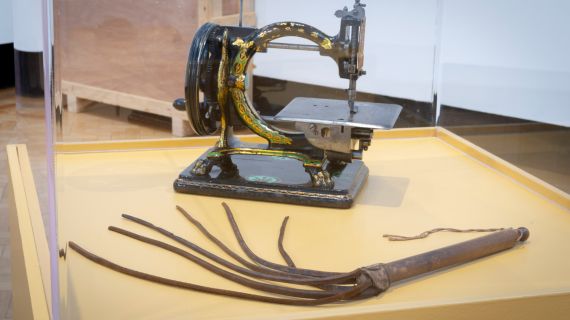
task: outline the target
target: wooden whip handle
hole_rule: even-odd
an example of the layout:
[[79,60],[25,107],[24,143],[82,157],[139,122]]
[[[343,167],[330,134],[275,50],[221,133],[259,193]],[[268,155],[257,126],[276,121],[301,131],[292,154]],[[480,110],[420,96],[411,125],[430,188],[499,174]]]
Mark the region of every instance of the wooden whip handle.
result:
[[388,263],[384,264],[391,283],[451,266],[468,262],[505,250],[512,248],[518,242],[524,242],[529,236],[529,229],[522,227],[515,229],[508,229],[495,232],[491,234],[435,250]]

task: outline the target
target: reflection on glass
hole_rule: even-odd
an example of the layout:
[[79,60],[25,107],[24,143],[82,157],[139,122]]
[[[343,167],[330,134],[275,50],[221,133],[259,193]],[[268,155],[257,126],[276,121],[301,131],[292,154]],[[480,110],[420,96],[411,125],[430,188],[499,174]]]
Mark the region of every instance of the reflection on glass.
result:
[[[570,27],[565,14],[570,8],[570,4],[560,2],[545,4],[535,1],[514,5],[505,1],[491,2],[445,1],[442,24],[439,84],[441,106],[438,124],[446,127],[476,144],[536,176],[567,192],[570,191],[570,89],[570,46],[567,41],[557,41],[570,33]],[[486,16],[484,25],[477,17]],[[535,17],[531,22],[527,17]]]

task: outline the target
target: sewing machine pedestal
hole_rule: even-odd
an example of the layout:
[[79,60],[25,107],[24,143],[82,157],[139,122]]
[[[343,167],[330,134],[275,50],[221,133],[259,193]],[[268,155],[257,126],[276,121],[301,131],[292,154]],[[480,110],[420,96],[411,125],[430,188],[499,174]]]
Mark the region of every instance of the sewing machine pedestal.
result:
[[301,162],[291,158],[269,156],[251,155],[235,155],[229,156],[238,169],[237,173],[226,176],[218,166],[214,166],[208,175],[196,175],[191,172],[197,162],[206,158],[209,151],[204,154],[181,173],[174,183],[174,189],[178,192],[212,196],[236,198],[315,206],[338,208],[350,208],[355,198],[365,182],[368,175],[368,169],[362,161],[356,160],[342,167],[330,171],[335,180],[334,186],[330,190],[313,186],[310,177],[304,170]]

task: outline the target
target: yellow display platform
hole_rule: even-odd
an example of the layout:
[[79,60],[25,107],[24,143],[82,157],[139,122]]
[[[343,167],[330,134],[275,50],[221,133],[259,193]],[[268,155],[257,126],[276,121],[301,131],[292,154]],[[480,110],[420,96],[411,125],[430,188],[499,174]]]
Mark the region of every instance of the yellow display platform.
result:
[[48,245],[33,177],[27,150],[25,145],[7,145],[7,151],[10,183],[9,194],[9,224],[10,228],[11,268],[13,315],[13,319],[49,319],[51,312],[51,293],[50,260]]
[[[364,158],[371,175],[352,209],[331,209],[227,199],[245,238],[256,253],[274,262],[282,262],[277,249],[277,237],[281,221],[286,216],[291,216],[284,244],[297,266],[322,270],[345,271],[379,262],[387,262],[476,237],[481,234],[439,233],[426,239],[404,242],[388,242],[381,234],[413,235],[437,227],[478,228],[526,226],[532,234],[526,243],[512,250],[464,265],[395,285],[382,295],[364,301],[315,307],[292,307],[233,299],[168,287],[125,276],[95,264],[69,249],[66,259],[60,259],[61,310],[63,319],[298,319],[302,318],[321,319],[355,318],[366,319],[537,319],[566,319],[570,311],[570,196],[529,175],[442,129],[391,130],[378,136]],[[220,203],[224,199],[175,193],[171,186],[178,173],[215,141],[209,137],[177,140],[89,144],[69,144],[57,146],[57,197],[60,247],[65,247],[67,241],[74,241],[92,252],[124,266],[165,277],[214,287],[256,292],[225,280],[175,255],[108,231],[110,224],[177,245],[164,237],[121,218],[123,212],[149,220],[223,257],[228,257],[208,241],[174,209],[177,204],[184,207],[231,248],[240,252]]]

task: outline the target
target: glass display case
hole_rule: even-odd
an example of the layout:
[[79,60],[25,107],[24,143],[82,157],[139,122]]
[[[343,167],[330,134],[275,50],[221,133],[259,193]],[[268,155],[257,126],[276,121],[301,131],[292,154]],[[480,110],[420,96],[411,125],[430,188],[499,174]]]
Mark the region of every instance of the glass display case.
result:
[[[28,277],[41,283],[27,286],[30,298],[13,308],[43,313],[53,319],[303,318],[368,317],[449,317],[460,313],[496,317],[507,307],[514,317],[562,318],[568,310],[570,260],[559,253],[570,249],[570,128],[568,44],[558,40],[570,31],[564,12],[570,9],[564,1],[514,3],[510,1],[368,1],[365,8],[357,1],[188,0],[184,1],[92,1],[50,0],[45,7],[44,55],[46,72],[47,187],[40,194],[42,210],[26,206],[28,215],[44,211],[48,241],[39,240],[37,218],[28,223],[29,240],[22,236],[22,252],[32,250],[37,257],[36,266],[25,263]],[[389,242],[382,234],[414,235],[436,228],[481,229],[521,228],[530,229],[530,240],[512,250],[465,265],[398,283],[379,296],[315,307],[272,304],[199,292],[187,284],[259,295],[256,285],[246,287],[219,276],[234,269],[218,260],[216,272],[174,250],[186,250],[181,238],[209,252],[199,259],[217,257],[259,267],[241,242],[273,263],[326,272],[355,270],[378,263],[393,261],[482,236],[476,233],[446,233],[415,241]],[[347,107],[346,117],[335,114],[335,103]],[[26,162],[24,157],[14,148],[12,163]],[[287,113],[299,100],[304,103],[294,116]],[[169,252],[156,248],[156,240],[174,249]],[[336,199],[349,199],[349,205],[331,205]],[[229,223],[222,202],[233,210]],[[232,230],[237,223],[242,233],[235,239]],[[26,169],[20,187],[26,189]],[[19,195],[13,183],[15,204]],[[310,121],[294,118],[301,113]],[[244,144],[233,144],[237,136]]]

